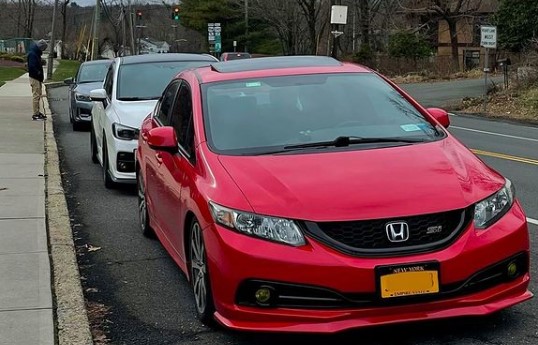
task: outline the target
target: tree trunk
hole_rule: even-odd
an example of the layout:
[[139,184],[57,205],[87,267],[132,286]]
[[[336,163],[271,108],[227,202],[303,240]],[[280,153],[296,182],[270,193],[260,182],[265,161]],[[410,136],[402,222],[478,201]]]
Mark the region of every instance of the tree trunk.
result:
[[369,49],[370,43],[370,27],[369,23],[370,17],[369,5],[368,1],[359,1],[360,9],[360,24],[361,30],[362,42],[361,46],[368,47]]
[[66,30],[67,9],[67,5],[69,4],[70,0],[65,0],[62,4],[61,15],[62,13],[62,22],[61,43],[60,47],[61,53],[61,59],[66,59],[65,48]]
[[460,71],[459,54],[458,36],[457,29],[457,21],[453,19],[447,19],[450,34],[451,44],[451,49],[453,64],[453,70],[455,71]]

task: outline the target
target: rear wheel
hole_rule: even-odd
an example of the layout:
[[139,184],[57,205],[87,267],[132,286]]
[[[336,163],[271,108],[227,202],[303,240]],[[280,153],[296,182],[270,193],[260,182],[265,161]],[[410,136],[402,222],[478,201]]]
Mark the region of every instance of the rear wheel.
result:
[[148,211],[146,198],[144,181],[142,175],[138,170],[137,175],[138,197],[138,205],[139,221],[140,227],[144,236],[150,238],[154,238],[155,234],[149,223],[149,215]]
[[83,129],[83,125],[85,124],[76,121],[76,120],[73,119],[72,122],[72,127],[73,131],[82,131]]
[[191,281],[195,300],[196,312],[198,317],[201,322],[207,325],[213,325],[214,323],[213,314],[215,310],[212,296],[211,287],[207,263],[206,251],[201,229],[199,223],[194,219],[190,228],[190,248],[189,253]]

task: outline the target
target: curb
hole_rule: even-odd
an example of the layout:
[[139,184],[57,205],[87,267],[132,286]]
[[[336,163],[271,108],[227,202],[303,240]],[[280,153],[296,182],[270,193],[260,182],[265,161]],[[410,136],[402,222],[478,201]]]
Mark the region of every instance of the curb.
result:
[[[45,144],[46,148],[45,163],[46,185],[46,204],[47,226],[49,241],[49,248],[51,260],[53,290],[55,305],[55,319],[57,330],[58,345],[92,345],[93,341],[85,304],[72,234],[68,209],[62,184],[57,147],[52,124],[52,116],[49,116],[49,122],[45,124]],[[46,113],[51,114],[45,89],[44,101]]]
[[47,89],[51,88],[55,88],[65,86],[67,85],[62,82],[47,82],[43,84]]

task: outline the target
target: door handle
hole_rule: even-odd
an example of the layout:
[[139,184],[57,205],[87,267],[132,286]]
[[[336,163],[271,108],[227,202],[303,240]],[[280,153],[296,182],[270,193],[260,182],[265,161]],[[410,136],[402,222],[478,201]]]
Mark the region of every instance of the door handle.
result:
[[161,164],[163,163],[163,159],[161,153],[157,153],[155,154],[156,160],[159,164]]

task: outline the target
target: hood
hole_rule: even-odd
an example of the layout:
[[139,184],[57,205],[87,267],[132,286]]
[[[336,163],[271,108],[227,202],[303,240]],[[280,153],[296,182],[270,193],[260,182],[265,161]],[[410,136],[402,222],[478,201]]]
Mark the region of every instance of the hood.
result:
[[76,93],[84,95],[89,96],[91,90],[92,91],[93,90],[102,88],[103,84],[102,80],[101,82],[82,83],[77,85],[74,90]]
[[153,111],[158,100],[149,100],[147,101],[140,101],[132,102],[118,101],[115,108],[119,123],[135,128],[140,128],[143,120],[147,117],[147,115]]
[[40,50],[36,43],[32,42],[30,45],[29,50],[30,51],[35,54],[39,56],[41,56],[43,52]]
[[219,161],[239,187],[256,213],[296,219],[316,221],[335,221],[388,218],[440,212],[464,208],[494,193],[504,185],[504,178],[488,167],[458,141],[450,137],[440,141],[397,147],[350,151],[307,154],[246,156],[219,156]]

